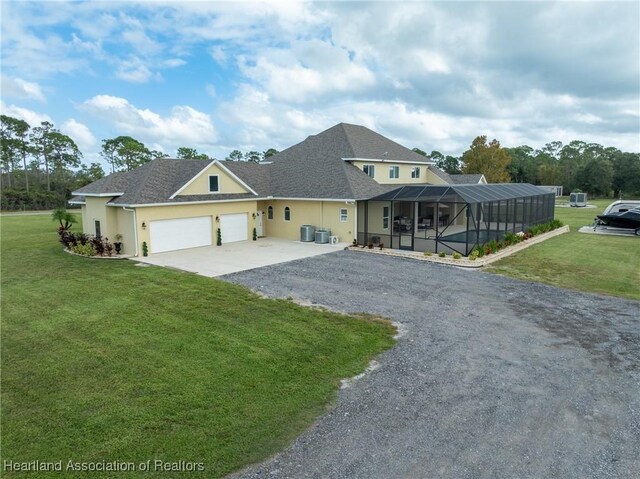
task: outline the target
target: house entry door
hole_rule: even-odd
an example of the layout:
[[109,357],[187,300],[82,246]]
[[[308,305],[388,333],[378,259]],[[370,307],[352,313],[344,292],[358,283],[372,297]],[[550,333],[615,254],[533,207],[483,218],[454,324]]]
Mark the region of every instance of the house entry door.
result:
[[256,229],[257,235],[258,237],[262,237],[264,236],[263,227],[263,211],[259,210],[257,211],[256,222]]

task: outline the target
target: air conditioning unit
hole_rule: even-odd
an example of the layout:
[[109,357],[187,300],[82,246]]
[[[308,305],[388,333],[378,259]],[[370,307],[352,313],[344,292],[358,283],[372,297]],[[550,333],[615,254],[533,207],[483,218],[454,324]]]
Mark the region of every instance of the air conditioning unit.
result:
[[339,237],[337,236],[330,236],[330,244],[334,245],[339,243]]

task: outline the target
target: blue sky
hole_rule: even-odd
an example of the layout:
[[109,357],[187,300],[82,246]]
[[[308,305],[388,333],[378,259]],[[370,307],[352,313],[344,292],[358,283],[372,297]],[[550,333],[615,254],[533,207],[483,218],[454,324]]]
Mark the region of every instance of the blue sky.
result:
[[484,134],[508,146],[527,144],[537,148],[550,141],[580,139],[640,152],[640,7],[638,2],[330,2],[302,3],[194,2],[2,2],[2,112],[26,119],[33,126],[46,119],[74,138],[88,161],[99,161],[100,140],[126,134],[173,155],[178,146],[190,146],[222,159],[233,149],[283,149],[341,121],[365,125],[407,146],[459,155],[477,135]]

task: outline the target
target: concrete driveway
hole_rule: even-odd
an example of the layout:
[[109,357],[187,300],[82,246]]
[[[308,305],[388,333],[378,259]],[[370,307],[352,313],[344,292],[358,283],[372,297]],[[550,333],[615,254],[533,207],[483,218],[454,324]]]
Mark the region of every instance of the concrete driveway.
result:
[[205,276],[214,277],[251,269],[334,252],[344,249],[347,245],[343,243],[337,245],[306,243],[274,238],[260,238],[256,241],[245,241],[213,246],[194,248],[155,254],[145,257],[131,258],[142,263],[174,268],[199,274]]
[[266,462],[237,474],[243,478],[552,478],[640,478],[640,302],[570,291],[534,283],[529,283],[480,272],[393,257],[344,251],[337,253],[239,273],[222,278],[275,297],[286,297],[347,312],[367,312],[387,316],[400,324],[403,334],[395,347],[377,359],[381,366],[339,391],[335,406],[287,449]]

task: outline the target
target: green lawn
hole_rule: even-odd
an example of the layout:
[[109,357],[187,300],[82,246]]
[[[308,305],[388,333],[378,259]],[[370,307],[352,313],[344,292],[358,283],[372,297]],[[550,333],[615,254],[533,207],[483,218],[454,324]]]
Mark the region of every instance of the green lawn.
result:
[[[262,299],[242,287],[186,273],[153,267],[135,267],[133,262],[92,260],[65,254],[58,243],[54,224],[48,216],[3,217],[1,221],[2,339],[2,459],[17,461],[142,461],[151,460],[204,462],[205,472],[193,477],[216,477],[262,459],[284,447],[329,407],[341,379],[361,372],[371,358],[393,345],[394,329],[388,323],[352,317],[300,307],[289,301]],[[2,477],[96,477],[95,473],[4,473]],[[185,477],[188,473],[106,473],[98,477]]]
[[578,229],[582,226],[592,224],[595,216],[614,200],[603,200],[589,200],[589,203],[597,205],[597,208],[555,208],[555,217],[571,227],[571,232],[547,240],[497,262],[485,269],[488,271],[521,279],[541,282],[561,287],[618,296],[640,300],[640,238],[597,235],[579,233]]

